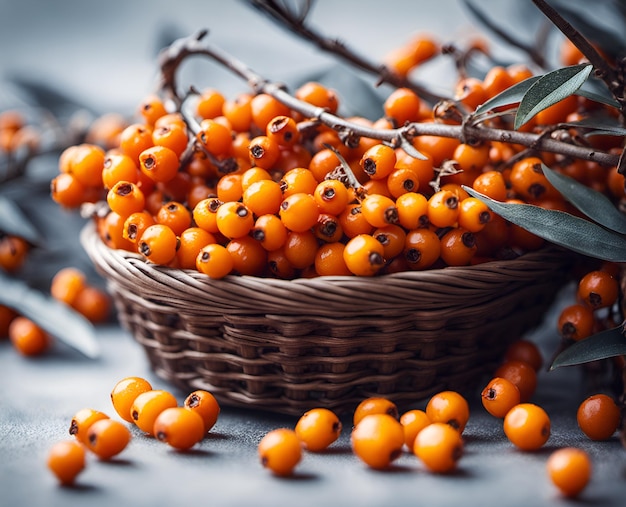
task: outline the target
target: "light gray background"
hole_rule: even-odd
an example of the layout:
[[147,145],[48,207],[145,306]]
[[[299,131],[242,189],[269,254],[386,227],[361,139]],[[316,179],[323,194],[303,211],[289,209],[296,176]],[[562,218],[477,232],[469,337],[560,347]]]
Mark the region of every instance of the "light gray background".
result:
[[[179,453],[138,433],[121,456],[107,464],[90,459],[75,488],[60,488],[45,466],[46,453],[53,442],[69,437],[67,430],[73,413],[88,406],[114,415],[108,393],[118,380],[129,375],[145,376],[157,387],[171,389],[149,370],[142,350],[127,333],[113,323],[99,329],[98,336],[103,352],[99,360],[88,360],[59,344],[47,357],[31,360],[18,357],[7,342],[0,343],[0,506],[211,505],[332,505],[517,506],[566,505],[546,478],[545,461],[551,451],[563,445],[578,445],[588,450],[594,461],[594,478],[578,503],[589,505],[622,505],[626,492],[626,455],[616,438],[608,442],[590,443],[576,427],[574,416],[578,403],[589,393],[576,368],[541,374],[536,401],[547,409],[553,420],[553,435],[544,449],[535,453],[518,453],[505,439],[500,422],[487,415],[478,402],[478,386],[472,399],[472,416],[466,430],[466,451],[457,473],[449,476],[431,475],[407,452],[389,472],[369,471],[350,451],[348,419],[342,437],[326,454],[306,454],[293,479],[276,479],[259,465],[255,449],[261,437],[272,428],[295,425],[295,418],[225,407],[212,435],[189,453]],[[348,111],[374,110],[383,90],[370,91],[371,76],[355,75],[334,60],[277,28],[273,23],[239,2],[204,1],[111,2],[0,0],[0,109],[33,101],[12,84],[16,78],[42,83],[100,112],[117,111],[128,114],[154,85],[154,57],[164,30],[179,37],[205,27],[211,30],[210,40],[233,53],[266,77],[289,83],[320,76],[353,92],[340,94]],[[320,1],[311,19],[325,34],[338,35],[353,47],[377,60],[413,33],[427,30],[447,41],[468,40],[477,29],[458,1],[351,1]],[[45,287],[55,269],[69,263],[89,269],[77,240],[81,220],[73,214],[62,212],[49,201],[47,184],[57,161],[51,157],[36,161],[26,187],[8,189],[48,239],[46,250],[34,252],[23,275],[34,285]],[[215,86],[234,94],[246,86],[212,63],[191,63],[184,73],[195,85]],[[571,295],[567,290],[549,314],[545,326],[532,335],[548,358],[556,345],[553,319]],[[417,77],[445,88],[450,84],[450,65],[438,64],[426,67]],[[488,9],[505,6],[502,22],[519,23],[527,2],[482,2]],[[496,54],[506,59],[516,54],[496,48]],[[180,401],[187,394],[173,389]]]

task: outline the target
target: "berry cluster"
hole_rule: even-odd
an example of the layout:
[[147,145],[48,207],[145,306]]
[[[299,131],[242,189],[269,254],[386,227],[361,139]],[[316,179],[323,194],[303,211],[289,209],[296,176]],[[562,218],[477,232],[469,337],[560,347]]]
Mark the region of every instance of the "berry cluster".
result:
[[[145,435],[151,436],[179,451],[186,451],[201,441],[213,427],[217,421],[220,411],[220,405],[212,394],[204,390],[196,390],[188,395],[181,406],[170,391],[154,389],[148,381],[140,377],[126,377],[117,382],[110,393],[110,397],[114,410],[123,421],[130,423]],[[90,451],[101,460],[110,460],[123,451],[131,441],[133,435],[128,425],[121,421],[112,418],[104,412],[90,408],[84,408],[75,413],[70,423],[69,432],[76,440],[64,440],[53,445],[48,454],[48,467],[63,485],[73,484],[77,476],[86,466],[86,451]]]

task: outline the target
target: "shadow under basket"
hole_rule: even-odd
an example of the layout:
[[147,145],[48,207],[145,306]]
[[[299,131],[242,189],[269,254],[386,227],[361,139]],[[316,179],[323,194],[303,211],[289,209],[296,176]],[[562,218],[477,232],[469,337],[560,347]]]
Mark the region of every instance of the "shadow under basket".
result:
[[167,268],[148,263],[135,253],[110,249],[101,241],[91,223],[83,229],[80,240],[99,273],[105,277],[121,323],[144,348],[151,366],[157,375],[183,390],[206,389],[213,393],[223,405],[242,406],[295,415],[315,407],[327,407],[341,414],[352,410],[367,396],[384,396],[404,407],[445,389],[466,391],[494,370],[510,343],[538,325],[567,277],[571,259],[565,251],[550,247],[506,261],[494,261],[473,266],[406,272],[373,277],[340,276],[290,280],[233,275],[216,281],[196,271]]

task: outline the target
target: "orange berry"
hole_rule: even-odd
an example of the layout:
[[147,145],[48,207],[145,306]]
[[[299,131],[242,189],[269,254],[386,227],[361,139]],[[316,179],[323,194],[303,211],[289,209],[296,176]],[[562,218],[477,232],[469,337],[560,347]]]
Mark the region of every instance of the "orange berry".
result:
[[231,273],[235,266],[234,260],[227,248],[220,244],[216,243],[211,243],[201,248],[196,258],[196,269],[200,272],[205,274],[214,279],[220,279]]
[[552,482],[564,496],[571,498],[578,496],[585,488],[590,480],[592,475],[592,464],[589,455],[581,449],[570,447],[566,447],[554,451],[548,458],[546,462],[546,469],[549,477]]
[[415,439],[413,447],[413,452],[426,467],[429,471],[437,473],[448,473],[455,469],[458,461],[461,457],[463,453],[463,441],[460,433],[450,425],[443,422],[432,422],[418,433]]
[[605,394],[595,394],[584,400],[579,406],[577,412],[577,421],[580,428],[589,438],[596,441],[607,440],[617,431],[621,420],[621,416],[620,409],[612,398]]
[[168,407],[159,413],[154,422],[152,433],[159,441],[165,442],[175,449],[182,450],[188,450],[196,444],[201,441],[205,434],[205,427],[203,419],[198,412],[186,409],[185,407]]
[[177,407],[177,400],[170,392],[162,390],[148,390],[137,395],[130,408],[130,415],[134,423],[143,431],[154,436],[154,423],[159,414],[168,408]]
[[286,227],[291,231],[302,232],[311,229],[317,222],[318,217],[320,213],[319,207],[315,199],[311,194],[299,193],[288,195],[281,203],[279,213],[281,219]]
[[385,413],[371,413],[362,418],[355,426],[351,434],[351,446],[355,455],[371,468],[378,469],[388,468],[401,454],[404,443],[404,430],[397,418]]
[[134,422],[131,413],[131,408],[137,396],[142,393],[153,389],[151,385],[147,380],[140,377],[126,377],[117,382],[111,392],[110,396],[114,409],[121,418],[128,422]]
[[258,445],[258,453],[262,466],[269,469],[275,474],[279,476],[288,476],[292,474],[295,468],[300,461],[302,456],[301,442],[294,431],[286,428],[279,428],[266,433]]
[[91,322],[95,324],[104,322],[109,318],[111,307],[111,301],[109,295],[103,290],[99,288],[91,286],[86,286],[81,290],[73,304],[73,308]]
[[543,408],[537,405],[530,403],[521,403],[512,408],[505,416],[503,425],[504,431],[507,437],[515,446],[524,451],[533,451],[538,449],[544,445],[550,437],[551,429],[550,418]]
[[47,460],[47,466],[57,478],[62,485],[70,485],[74,483],[76,478],[85,467],[85,458],[86,453],[83,445],[73,440],[56,442],[49,450]]
[[88,429],[85,443],[88,449],[98,456],[102,460],[108,460],[123,451],[131,440],[131,434],[127,426],[119,421],[111,419],[102,419],[94,422]]
[[520,395],[518,387],[513,383],[505,378],[495,377],[486,385],[481,394],[481,400],[484,407],[493,417],[504,418],[509,410],[520,403]]
[[343,252],[343,257],[346,265],[353,274],[360,276],[373,276],[383,267],[385,262],[383,245],[372,236],[367,234],[360,234],[350,239],[347,243]]
[[330,242],[322,245],[317,250],[314,262],[316,273],[320,276],[345,276],[352,275],[351,271],[348,268],[343,257],[343,252],[345,248],[344,244],[340,242]]
[[111,210],[123,217],[127,217],[134,213],[143,211],[146,203],[144,194],[139,188],[137,184],[124,181],[119,181],[107,192],[107,202]]
[[28,318],[21,316],[17,316],[12,320],[8,330],[8,335],[11,342],[15,349],[21,354],[25,356],[37,356],[42,354],[50,348],[51,344],[51,340],[47,332]]
[[50,289],[51,297],[72,307],[78,296],[87,284],[86,277],[82,270],[74,267],[66,267],[59,270],[52,279]]
[[470,412],[467,400],[460,394],[454,391],[442,391],[432,396],[428,402],[425,411],[430,421],[434,423],[439,422],[448,424],[454,428],[460,433],[462,433],[469,419]]
[[431,423],[431,422],[425,411],[417,409],[412,409],[402,414],[399,420],[403,427],[405,443],[408,449],[413,450],[415,438],[419,432]]
[[175,257],[179,243],[177,237],[170,227],[160,224],[155,224],[146,228],[141,237],[138,243],[138,251],[147,259],[156,264],[165,265],[169,264]]
[[588,273],[581,278],[578,285],[578,297],[591,308],[594,309],[604,308],[612,306],[617,300],[619,292],[619,286],[617,280],[608,272],[599,270],[595,270]]
[[396,404],[387,398],[379,397],[371,397],[365,399],[358,404],[353,415],[353,426],[356,426],[366,415],[375,414],[386,414],[391,416],[396,419],[398,419],[399,415]]
[[174,179],[178,173],[179,165],[179,159],[177,153],[173,150],[165,146],[153,146],[139,153],[139,163],[141,172],[155,182],[160,182],[165,183]]
[[523,361],[531,365],[536,371],[540,370],[543,364],[543,359],[542,354],[538,346],[534,342],[524,339],[518,339],[511,343],[507,348],[505,352],[504,359],[506,361],[511,361],[515,360],[519,361]]
[[88,431],[92,424],[99,420],[105,419],[109,419],[108,415],[100,411],[89,408],[84,408],[75,413],[71,420],[69,430],[69,434],[74,436],[78,441],[84,444],[87,444]]
[[494,376],[504,378],[510,381],[518,387],[520,394],[520,398],[521,402],[528,402],[536,390],[537,382],[537,374],[534,368],[528,363],[518,360],[510,360],[505,362],[496,369]]
[[183,406],[187,409],[198,413],[201,417],[204,423],[204,432],[207,433],[211,430],[217,421],[220,413],[220,406],[213,394],[205,390],[195,390],[189,394],[183,402]]
[[426,228],[410,230],[406,235],[403,256],[407,262],[410,269],[415,270],[422,270],[431,266],[440,258],[441,248],[441,241],[435,232]]
[[295,429],[296,434],[308,451],[316,452],[324,450],[339,438],[342,428],[341,422],[334,412],[325,408],[314,408],[304,413],[299,419],[296,424]]

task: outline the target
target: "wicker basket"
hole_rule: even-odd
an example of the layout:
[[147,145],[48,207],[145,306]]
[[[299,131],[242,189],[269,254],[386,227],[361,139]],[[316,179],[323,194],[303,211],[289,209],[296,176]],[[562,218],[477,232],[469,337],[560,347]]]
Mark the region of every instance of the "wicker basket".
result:
[[399,273],[370,278],[338,276],[291,280],[236,276],[214,281],[197,272],[156,266],[129,252],[113,250],[102,244],[91,223],[82,232],[81,241],[97,270],[106,278],[120,321],[143,347],[156,374],[182,389],[208,389],[223,403],[297,415],[312,407],[328,407],[341,413],[352,409],[367,396],[386,396],[403,407],[445,389],[464,391],[493,370],[508,344],[539,323],[569,271],[568,256],[561,250],[549,248],[511,260],[490,262],[474,266]]

